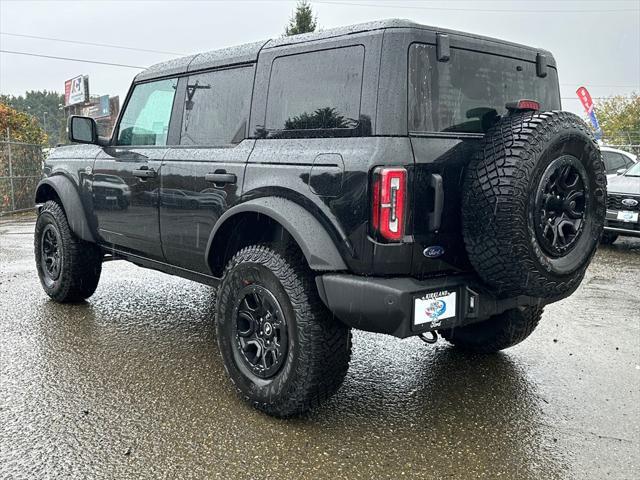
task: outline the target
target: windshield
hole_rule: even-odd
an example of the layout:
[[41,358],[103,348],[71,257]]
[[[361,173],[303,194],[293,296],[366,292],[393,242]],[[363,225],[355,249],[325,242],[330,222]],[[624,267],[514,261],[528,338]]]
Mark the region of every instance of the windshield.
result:
[[636,177],[640,177],[640,163],[635,163],[630,169],[625,172],[624,176]]
[[539,101],[542,111],[561,109],[556,69],[548,67],[546,78],[536,76],[536,63],[490,54],[452,48],[449,61],[440,62],[436,59],[436,46],[416,43],[409,47],[409,131],[424,132],[454,132],[483,133],[493,125],[498,115],[507,114],[505,104],[522,99]]

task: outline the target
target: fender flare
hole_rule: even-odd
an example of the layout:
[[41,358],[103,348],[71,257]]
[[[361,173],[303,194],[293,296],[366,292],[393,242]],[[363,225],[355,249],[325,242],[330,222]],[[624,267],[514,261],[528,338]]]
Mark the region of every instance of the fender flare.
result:
[[278,223],[290,234],[300,247],[311,269],[318,271],[335,271],[348,270],[346,265],[334,242],[322,224],[307,210],[295,202],[279,197],[261,197],[236,205],[225,212],[217,221],[210,235],[205,254],[205,261],[209,259],[210,250],[217,233],[228,220],[239,214],[248,212],[261,214],[269,217]]
[[71,229],[77,236],[83,240],[95,243],[95,240],[88,223],[83,205],[79,194],[77,188],[73,182],[65,176],[61,175],[55,175],[41,180],[38,184],[36,190],[36,204],[42,203],[39,198],[43,186],[47,185],[55,191],[60,200]]

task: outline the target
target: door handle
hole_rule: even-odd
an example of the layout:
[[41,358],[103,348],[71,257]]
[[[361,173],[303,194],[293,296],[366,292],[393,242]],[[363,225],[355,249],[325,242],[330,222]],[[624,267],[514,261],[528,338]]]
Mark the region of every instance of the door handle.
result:
[[235,174],[223,172],[217,173],[211,173],[205,174],[205,181],[213,183],[218,183],[223,184],[225,183],[230,184],[234,184],[237,182],[237,178]]
[[440,228],[442,215],[444,204],[444,193],[442,176],[438,174],[431,174],[430,185],[434,191],[434,197],[433,212],[429,214],[429,231],[436,231]]
[[135,176],[141,178],[151,178],[156,177],[157,174],[154,168],[141,168],[139,169],[134,169],[132,173]]

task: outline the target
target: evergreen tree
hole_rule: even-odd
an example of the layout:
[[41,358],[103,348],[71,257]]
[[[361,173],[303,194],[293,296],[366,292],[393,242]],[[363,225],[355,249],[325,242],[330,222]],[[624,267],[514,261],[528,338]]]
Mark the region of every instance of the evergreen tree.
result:
[[285,30],[285,35],[290,36],[304,33],[315,32],[317,25],[317,19],[314,17],[311,5],[309,4],[307,0],[301,0],[297,5],[288,25]]

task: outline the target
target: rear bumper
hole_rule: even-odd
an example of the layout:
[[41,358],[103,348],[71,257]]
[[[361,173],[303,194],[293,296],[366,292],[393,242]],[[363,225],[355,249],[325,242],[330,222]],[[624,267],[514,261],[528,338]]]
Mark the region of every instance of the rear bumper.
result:
[[604,230],[608,232],[626,236],[640,237],[640,222],[625,222],[617,220],[618,210],[610,210],[608,209],[606,213]]
[[[522,296],[504,299],[498,299],[487,293],[482,293],[472,277],[444,277],[424,280],[420,281],[410,277],[388,278],[368,277],[346,274],[327,274],[315,277],[319,293],[326,306],[344,323],[356,329],[386,334],[403,338],[438,329],[446,329],[481,321],[491,316],[519,306],[541,305],[551,301],[537,298]],[[430,292],[456,292],[456,317],[414,325],[414,299]]]

